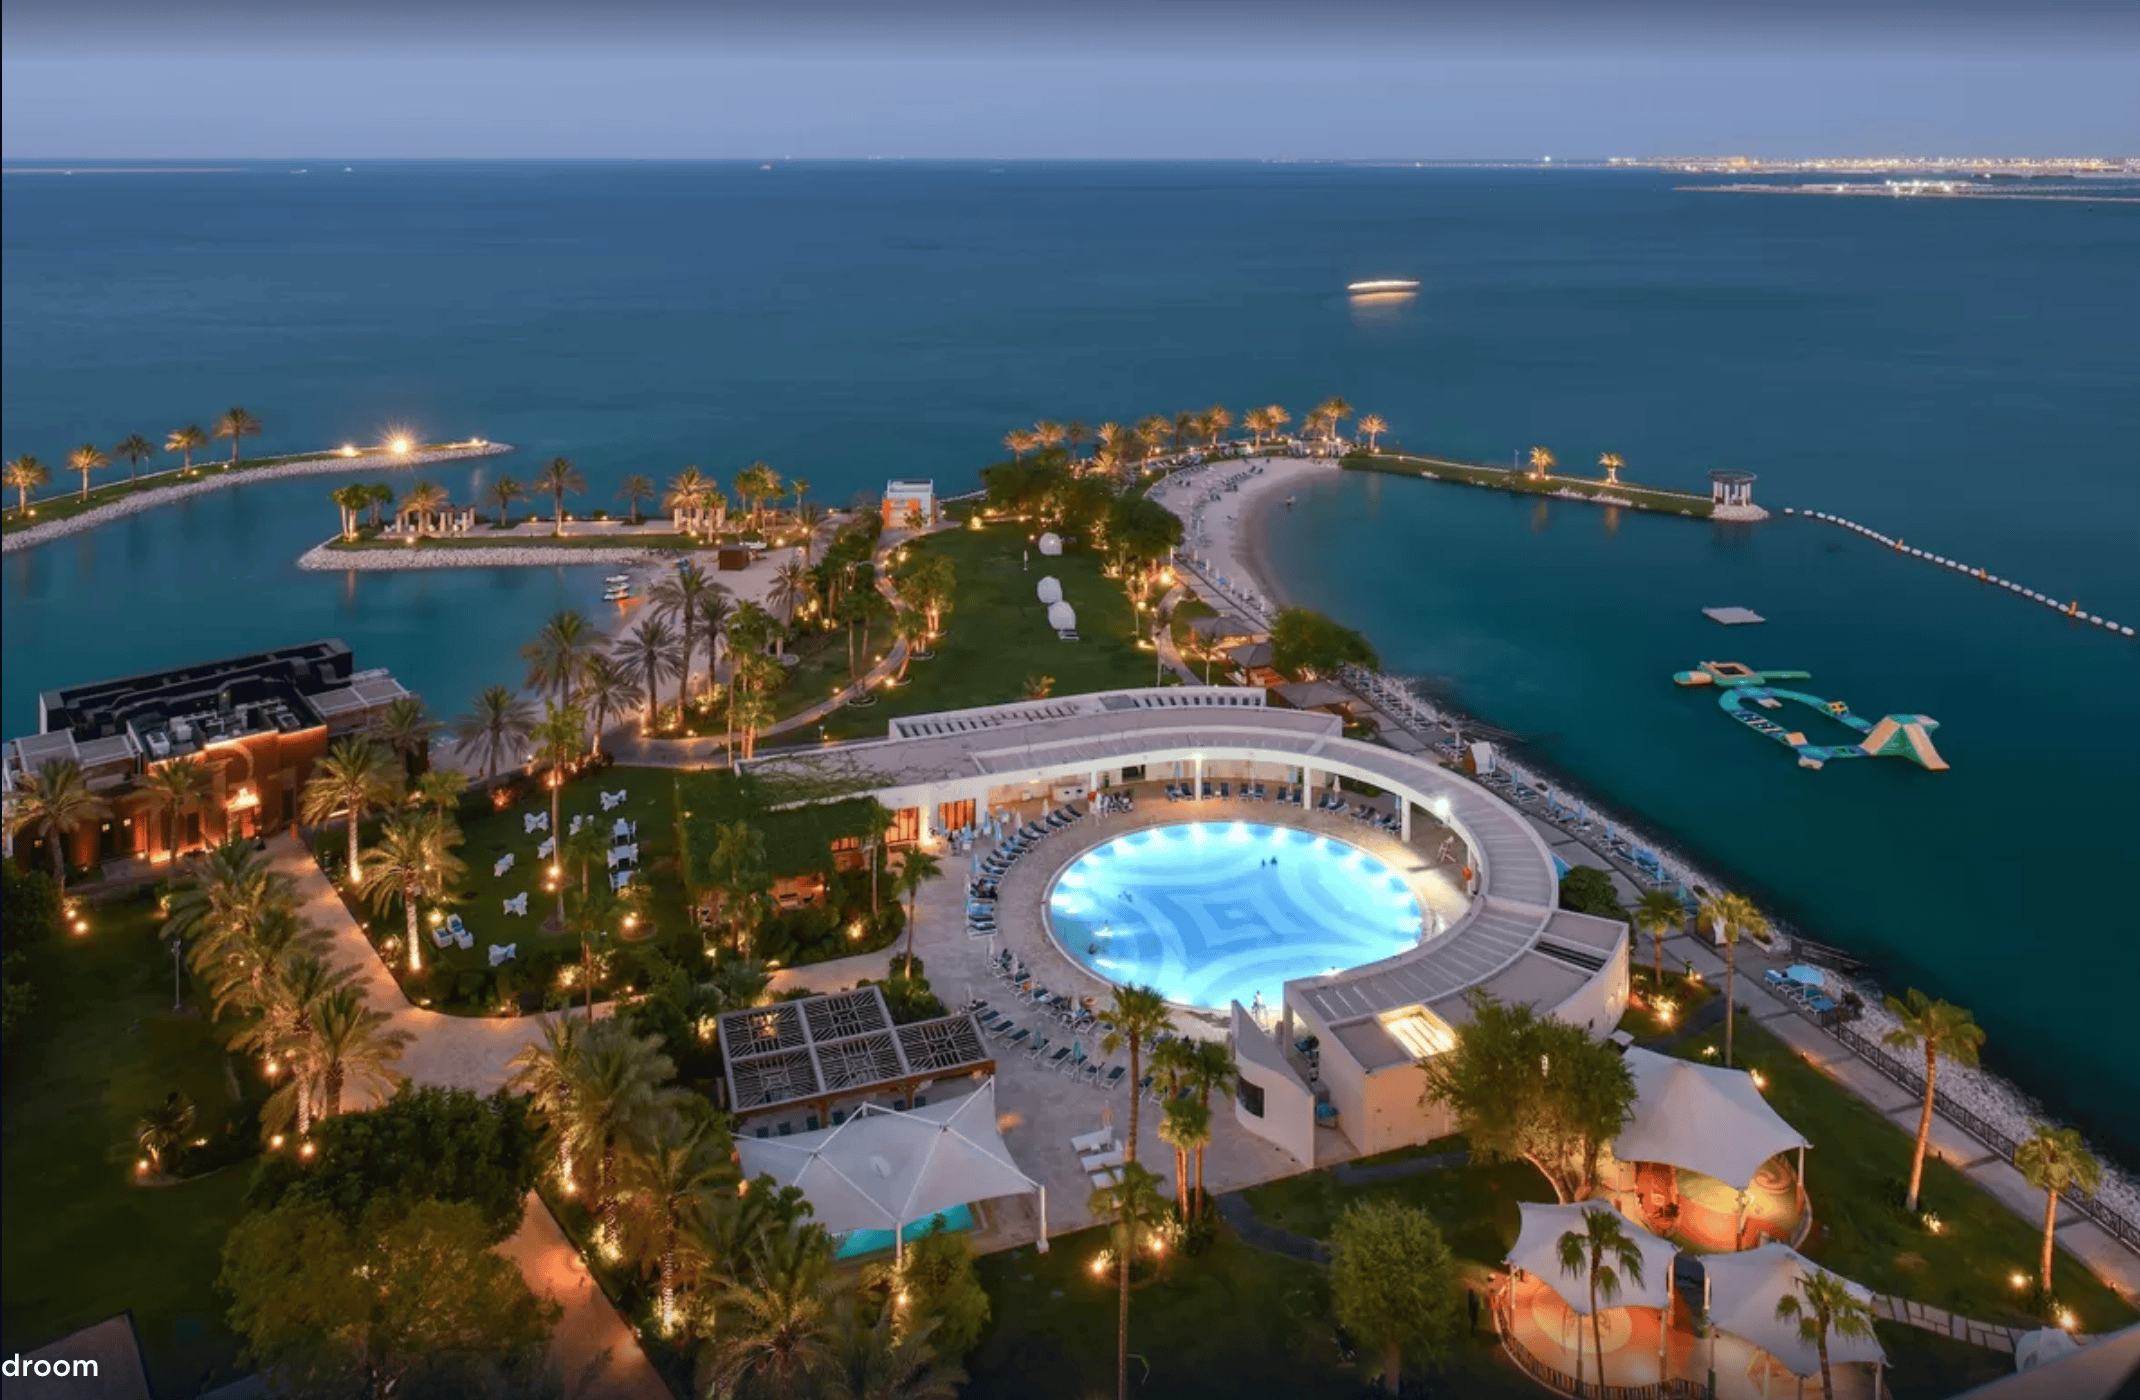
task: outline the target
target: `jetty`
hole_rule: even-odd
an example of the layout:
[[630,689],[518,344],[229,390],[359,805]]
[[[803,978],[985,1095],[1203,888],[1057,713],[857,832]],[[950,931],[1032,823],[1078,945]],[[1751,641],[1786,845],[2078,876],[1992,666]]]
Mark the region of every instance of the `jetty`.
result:
[[1708,495],[1641,485],[1621,479],[1618,459],[1609,454],[1604,478],[1558,474],[1549,456],[1534,449],[1532,466],[1513,464],[1505,466],[1387,450],[1354,450],[1343,455],[1340,465],[1347,470],[1371,471],[1540,496],[1728,522],[1754,523],[1768,518],[1769,512],[1753,502],[1754,473],[1732,469],[1710,471],[1711,490]]

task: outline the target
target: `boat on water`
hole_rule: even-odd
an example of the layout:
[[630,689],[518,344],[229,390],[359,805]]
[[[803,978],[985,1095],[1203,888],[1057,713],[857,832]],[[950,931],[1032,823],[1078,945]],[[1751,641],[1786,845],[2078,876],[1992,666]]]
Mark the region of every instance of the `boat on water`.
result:
[[1416,291],[1421,284],[1418,280],[1402,279],[1372,279],[1348,283],[1347,292],[1354,295],[1366,295]]

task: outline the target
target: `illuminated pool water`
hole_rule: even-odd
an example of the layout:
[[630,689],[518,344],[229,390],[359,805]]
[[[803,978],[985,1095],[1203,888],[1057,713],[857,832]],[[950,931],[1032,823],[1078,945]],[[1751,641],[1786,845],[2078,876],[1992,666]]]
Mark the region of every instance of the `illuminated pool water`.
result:
[[[893,1248],[893,1235],[890,1230],[858,1230],[839,1237],[834,1257],[845,1260]],[[968,1205],[960,1205],[924,1220],[909,1222],[900,1232],[906,1242],[910,1243],[931,1233],[938,1218],[944,1219],[946,1231],[955,1232],[972,1230],[976,1223]]]
[[1223,1009],[1234,999],[1249,1007],[1258,994],[1275,1006],[1286,981],[1377,961],[1416,945],[1422,926],[1422,910],[1406,882],[1382,860],[1343,842],[1297,830],[1240,822],[1173,825],[1127,834],[1083,854],[1060,874],[1048,896],[1054,930],[1065,952],[1110,982],[1154,985],[1170,1001]]

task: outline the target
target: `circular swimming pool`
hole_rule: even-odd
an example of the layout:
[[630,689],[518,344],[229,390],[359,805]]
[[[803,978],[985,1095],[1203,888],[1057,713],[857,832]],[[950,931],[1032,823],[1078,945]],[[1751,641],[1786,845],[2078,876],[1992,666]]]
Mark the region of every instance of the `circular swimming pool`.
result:
[[1169,1001],[1223,1010],[1234,999],[1250,1007],[1258,995],[1275,1006],[1286,981],[1374,962],[1415,946],[1422,930],[1422,908],[1405,880],[1382,861],[1349,844],[1301,830],[1238,822],[1172,825],[1130,833],[1087,851],[1059,874],[1047,896],[1053,929],[1064,952],[1107,981],[1155,986]]

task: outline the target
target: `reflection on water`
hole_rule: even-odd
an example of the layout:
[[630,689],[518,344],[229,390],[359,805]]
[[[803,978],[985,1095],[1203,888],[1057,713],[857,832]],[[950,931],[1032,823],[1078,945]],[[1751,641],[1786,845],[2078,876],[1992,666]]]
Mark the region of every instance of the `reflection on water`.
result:
[[1349,301],[1353,317],[1358,322],[1394,321],[1400,319],[1404,306],[1417,299],[1415,291],[1385,291],[1350,294]]

